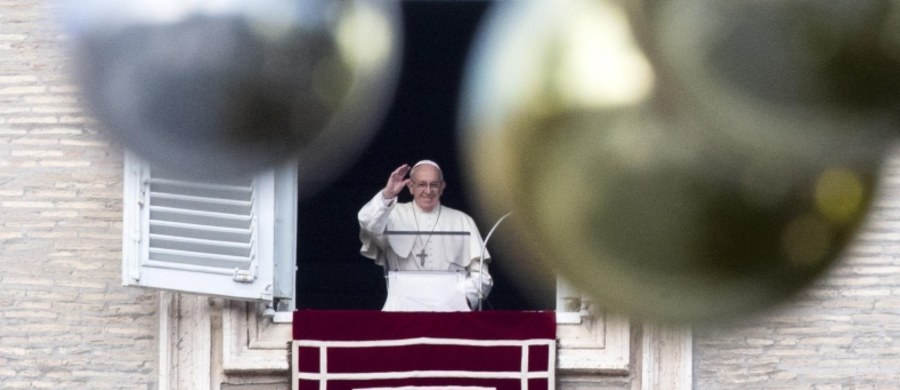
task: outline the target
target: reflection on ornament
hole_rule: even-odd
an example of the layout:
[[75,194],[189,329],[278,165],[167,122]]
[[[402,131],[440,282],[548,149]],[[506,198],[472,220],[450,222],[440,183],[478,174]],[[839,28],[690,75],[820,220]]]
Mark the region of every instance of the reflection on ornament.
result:
[[[558,272],[596,299],[598,305],[642,318],[699,323],[733,318],[778,304],[812,282],[837,260],[862,220],[871,199],[886,137],[879,129],[857,133],[836,131],[841,124],[827,121],[828,127],[746,126],[763,111],[702,115],[703,106],[717,107],[711,96],[692,96],[695,80],[683,83],[671,76],[672,68],[693,65],[680,61],[669,62],[661,73],[656,53],[637,43],[628,14],[616,1],[586,1],[503,3],[489,15],[467,69],[460,122],[468,167],[489,219],[512,209],[520,256],[535,259],[535,272]],[[651,33],[640,40],[655,42]]]
[[293,1],[289,0],[219,1],[140,0],[136,1],[75,0],[67,13],[67,24],[73,38],[73,51],[80,84],[90,109],[102,128],[127,147],[159,166],[198,176],[231,176],[260,170],[295,157],[300,160],[300,180],[306,183],[304,190],[340,172],[357,150],[361,149],[379,123],[387,102],[393,94],[401,49],[399,3],[390,1]]
[[900,9],[890,1],[848,1],[828,2],[801,0],[788,2],[677,0],[646,5],[641,11],[647,23],[641,26],[660,73],[671,85],[677,99],[690,101],[685,106],[690,113],[713,123],[718,130],[746,145],[767,148],[795,149],[797,144],[816,142],[824,135],[827,141],[848,139],[852,144],[837,146],[843,150],[858,146],[866,148],[896,134],[900,119],[897,107],[900,101]]

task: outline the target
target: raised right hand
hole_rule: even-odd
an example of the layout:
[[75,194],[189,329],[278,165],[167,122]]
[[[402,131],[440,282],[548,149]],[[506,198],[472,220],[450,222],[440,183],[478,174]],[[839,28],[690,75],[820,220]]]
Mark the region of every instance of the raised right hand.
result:
[[405,178],[410,169],[409,164],[403,164],[392,172],[388,179],[386,186],[382,191],[383,198],[387,199],[391,199],[397,196],[408,184],[412,180],[409,178]]

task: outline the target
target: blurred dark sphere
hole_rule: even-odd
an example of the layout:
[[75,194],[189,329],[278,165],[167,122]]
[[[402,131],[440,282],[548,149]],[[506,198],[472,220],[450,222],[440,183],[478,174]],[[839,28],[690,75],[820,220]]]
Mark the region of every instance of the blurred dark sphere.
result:
[[350,163],[356,151],[364,147],[391,97],[396,79],[399,50],[399,8],[395,2],[357,1],[321,1],[299,2],[280,0],[245,3],[216,2],[181,4],[175,1],[120,3],[84,0],[70,18],[73,32],[75,63],[83,93],[101,128],[117,141],[158,166],[201,177],[232,176],[254,172],[296,158],[301,162],[301,179],[313,183],[325,181]]

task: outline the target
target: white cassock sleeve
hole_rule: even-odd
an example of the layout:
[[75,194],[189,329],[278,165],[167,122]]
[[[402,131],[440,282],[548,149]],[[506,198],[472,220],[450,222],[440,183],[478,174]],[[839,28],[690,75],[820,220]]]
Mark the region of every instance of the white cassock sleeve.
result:
[[361,208],[358,214],[358,218],[360,226],[360,240],[362,244],[360,252],[363,256],[373,259],[378,265],[385,266],[384,261],[384,257],[381,253],[386,247],[386,239],[384,233],[386,229],[391,211],[396,203],[396,198],[388,199],[383,198],[380,190],[374,197]]
[[481,249],[484,244],[478,228],[474,221],[466,214],[466,220],[470,234],[470,260],[469,264],[466,268],[467,272],[466,285],[465,293],[470,306],[477,309],[479,296],[483,299],[487,297],[491,290],[493,285],[493,280],[490,274],[488,265],[490,260],[490,255],[486,249],[484,252],[484,263],[482,268],[480,258],[482,254]]
[[[467,268],[466,285],[465,294],[470,307],[476,309],[478,305],[479,296],[486,298],[492,289],[493,281],[488,269],[488,259],[486,258],[482,269],[479,259],[472,262]],[[481,289],[478,288],[481,284]]]

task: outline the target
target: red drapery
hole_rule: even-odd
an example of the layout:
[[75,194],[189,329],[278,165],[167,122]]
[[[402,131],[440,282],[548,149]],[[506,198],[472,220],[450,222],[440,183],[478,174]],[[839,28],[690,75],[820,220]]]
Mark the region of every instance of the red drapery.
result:
[[295,390],[326,389],[331,390],[411,387],[452,388],[457,387],[542,390],[554,388],[555,346],[556,325],[554,312],[489,311],[485,312],[412,312],[345,311],[296,311],[293,323],[293,378]]

